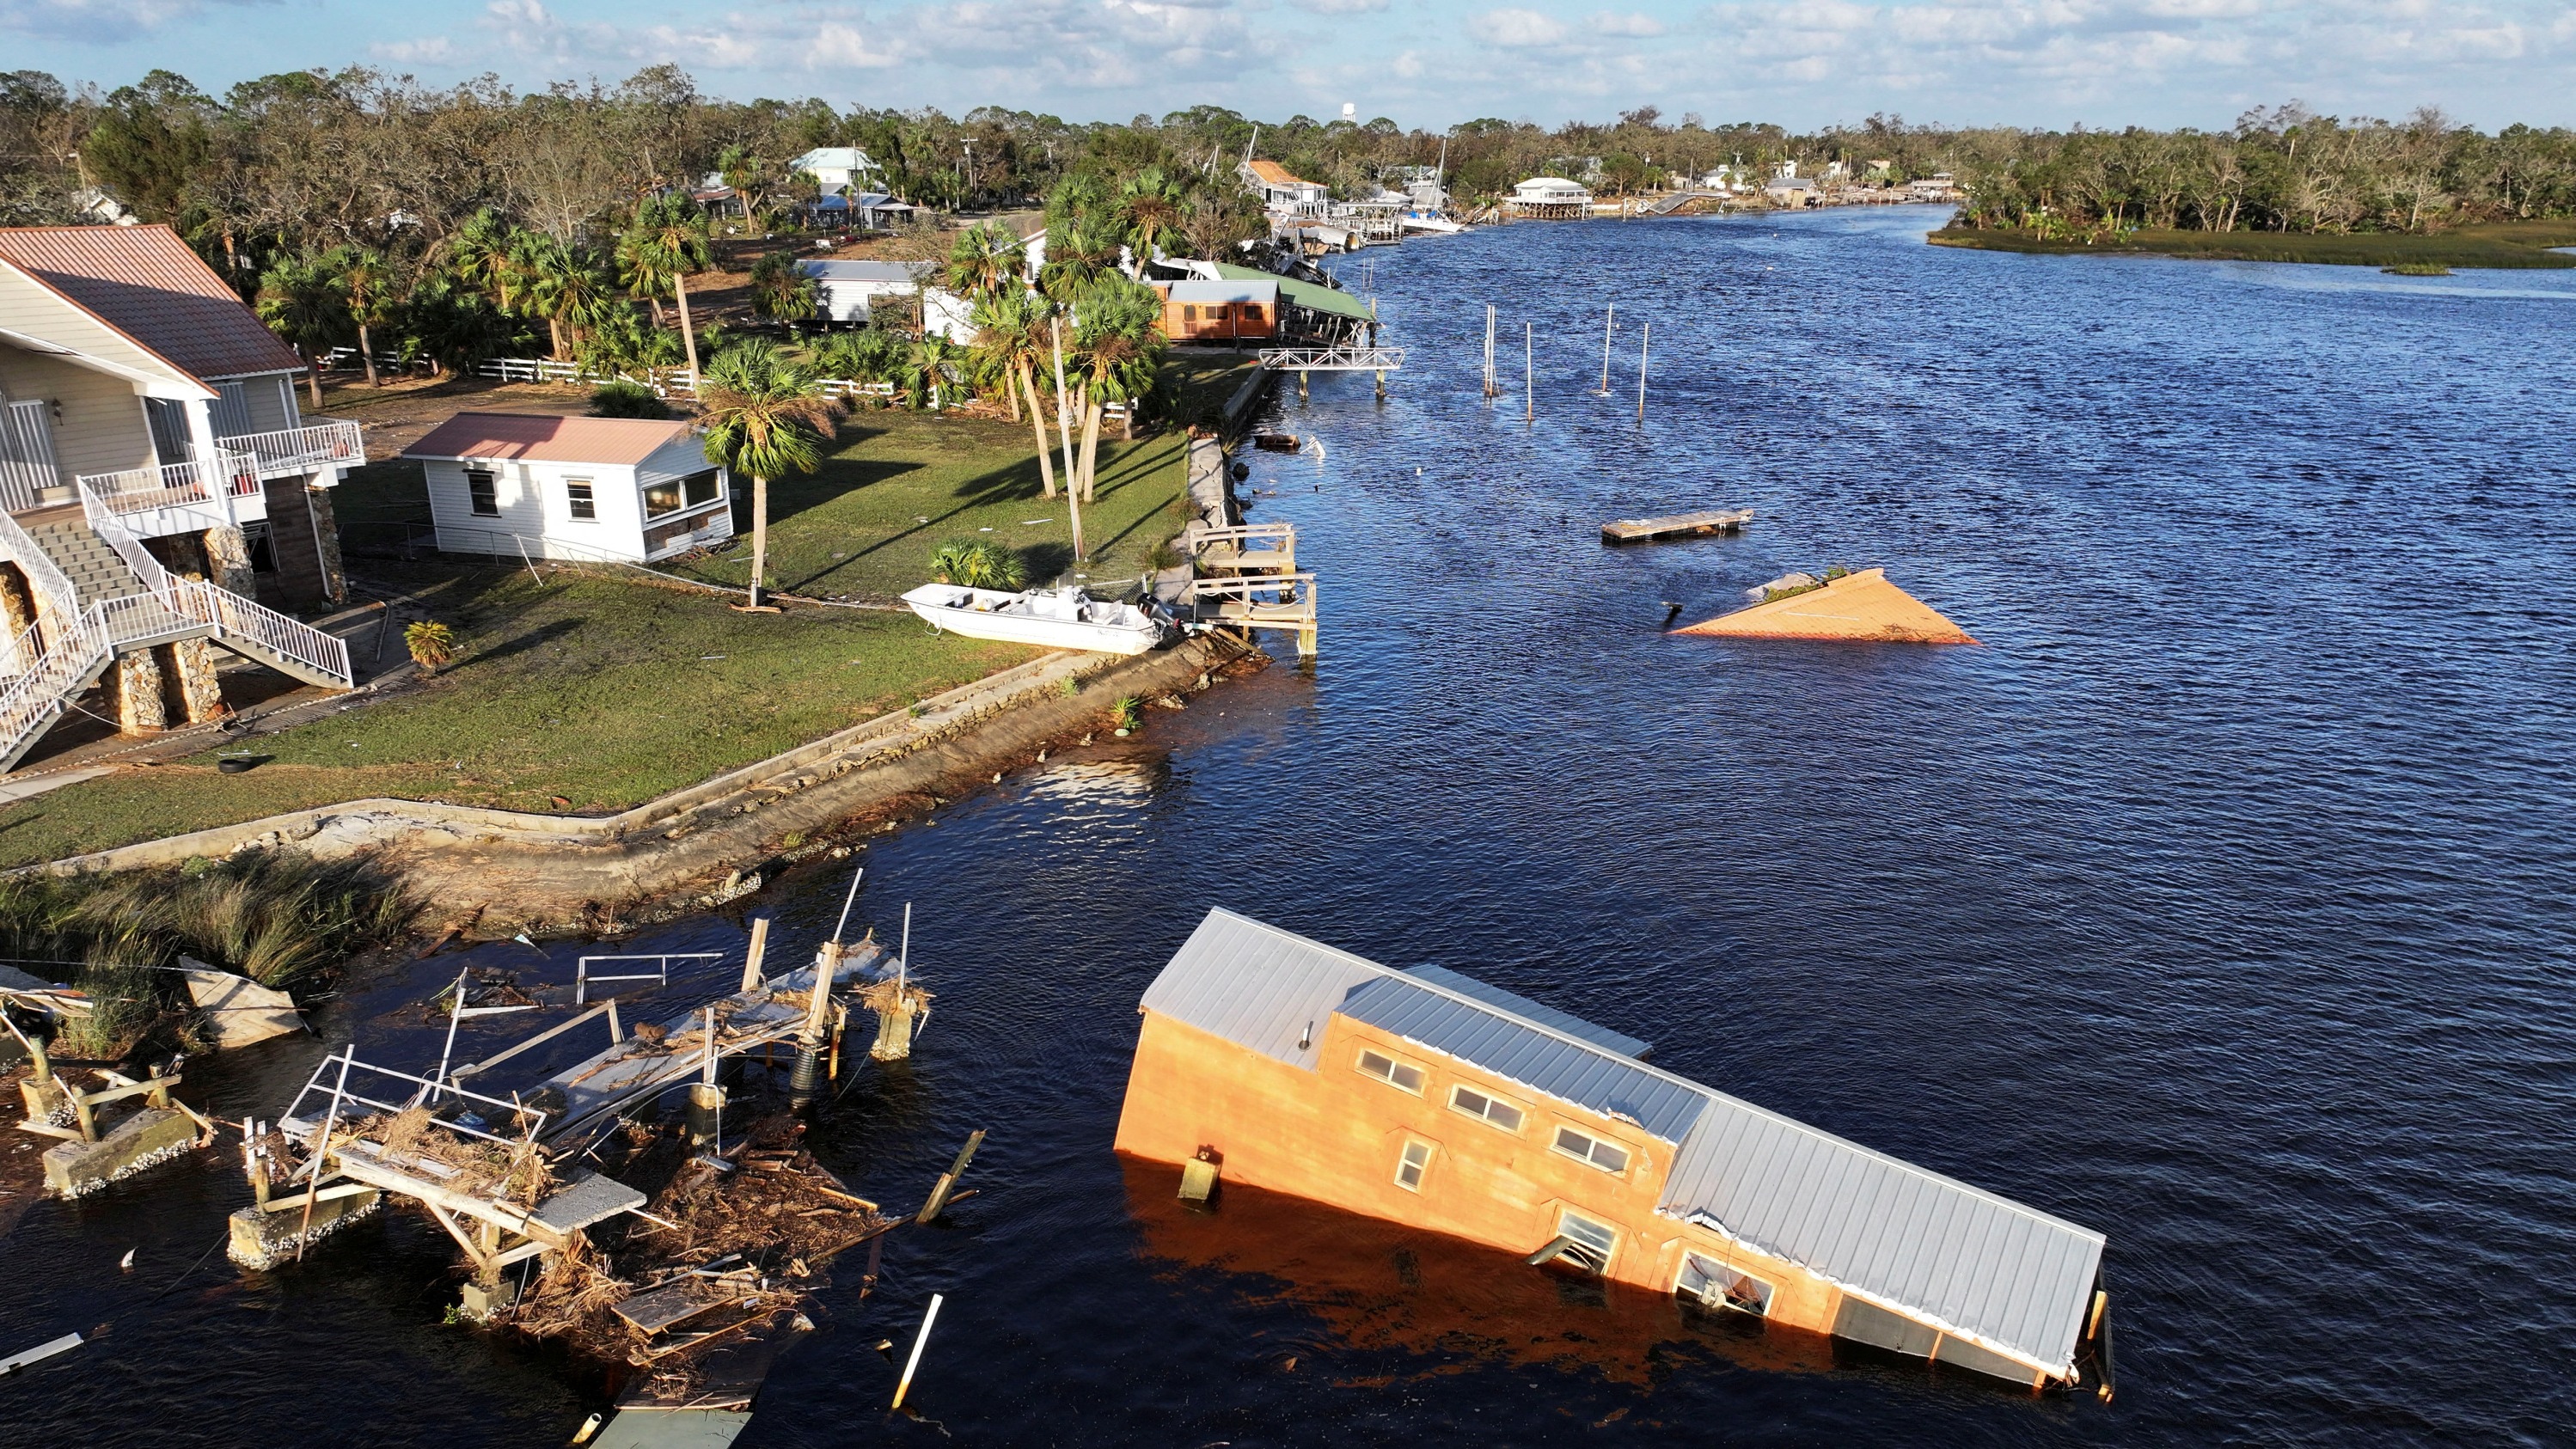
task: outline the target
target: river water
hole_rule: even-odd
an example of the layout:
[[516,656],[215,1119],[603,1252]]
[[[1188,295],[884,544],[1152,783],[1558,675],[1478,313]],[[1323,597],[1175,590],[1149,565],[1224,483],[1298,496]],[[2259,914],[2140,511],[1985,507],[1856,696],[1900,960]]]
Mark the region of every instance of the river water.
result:
[[[2098,1444],[2567,1442],[2576,1265],[2574,1073],[2576,600],[2567,401],[2576,391],[2576,280],[2550,272],[2407,280],[2351,269],[1970,254],[1921,244],[1933,213],[1877,213],[1499,228],[1367,254],[1368,284],[1408,362],[1382,405],[1358,376],[1280,398],[1278,425],[1323,440],[1322,454],[1253,455],[1256,517],[1293,519],[1323,580],[1323,656],[1208,693],[1131,741],[1061,754],[868,849],[860,913],[884,932],[914,903],[914,959],[940,999],[913,1063],[864,1075],[818,1131],[824,1153],[870,1196],[911,1203],[971,1127],[992,1133],[947,1224],[890,1238],[885,1284],[864,1303],[845,1264],[819,1335],[782,1362],[742,1443],[1260,1444],[1629,1442]],[[1437,961],[1657,1042],[1666,1067],[2106,1232],[2121,1376],[2118,1400],[2049,1398],[1680,1313],[1652,1295],[1568,1296],[1512,1259],[1242,1192],[1211,1218],[1178,1211],[1167,1171],[1124,1169],[1109,1150],[1142,988],[1207,907],[1219,902],[1398,966]],[[108,1323],[96,1344],[0,1387],[0,1443],[557,1444],[604,1390],[557,1360],[441,1324],[453,1255],[432,1226],[399,1214],[333,1240],[301,1268],[244,1278],[220,1259],[181,1279],[244,1192],[225,1162],[170,1167],[77,1207],[39,1206],[6,1238],[0,1349]],[[1876,564],[1983,642],[1946,649],[1667,638],[1664,600],[1705,618],[1786,568]],[[189,1069],[216,1111],[273,1113],[329,1044],[434,1061],[413,1002],[455,955],[355,987],[322,1014],[323,1037]],[[1600,519],[1714,505],[1760,511],[1742,538],[1605,551]],[[772,888],[782,950],[809,950],[847,878],[838,866]],[[923,1420],[885,1415],[894,1365],[932,1291],[949,1295],[913,1396]],[[580,948],[500,945],[467,958],[560,982]],[[705,917],[626,948],[741,950],[740,922]],[[1485,303],[1501,308],[1506,397],[1477,395]],[[1619,307],[1609,398],[1596,396],[1606,304]],[[1652,323],[1646,419],[1636,419],[1636,348]],[[1535,421],[1520,398],[1522,324],[1530,324]]]

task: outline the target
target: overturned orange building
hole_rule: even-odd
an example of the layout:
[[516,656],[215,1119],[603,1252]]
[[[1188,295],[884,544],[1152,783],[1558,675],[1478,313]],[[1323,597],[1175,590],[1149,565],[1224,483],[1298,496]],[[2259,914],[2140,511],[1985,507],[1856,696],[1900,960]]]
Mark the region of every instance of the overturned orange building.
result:
[[1768,1319],[2031,1384],[2108,1385],[2107,1298],[2101,1287],[2103,1235],[1854,1144],[1646,1064],[1650,1045],[1435,966],[1400,972],[1220,909],[1210,913],[1150,987],[1115,1145],[1134,1157],[1177,1164],[1208,1154],[1220,1160],[1223,1180],[1300,1196]]
[[1759,602],[1741,610],[1672,631],[1682,635],[1831,639],[1885,642],[1972,644],[1977,642],[1953,622],[1886,579],[1882,569],[1872,568],[1827,579],[1820,586]]

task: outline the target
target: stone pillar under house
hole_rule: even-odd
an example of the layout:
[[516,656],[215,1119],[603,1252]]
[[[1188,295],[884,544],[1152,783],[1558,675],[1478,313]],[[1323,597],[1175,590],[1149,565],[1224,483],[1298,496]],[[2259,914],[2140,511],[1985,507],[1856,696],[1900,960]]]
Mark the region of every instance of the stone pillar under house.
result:
[[14,563],[0,562],[0,630],[5,630],[5,643],[0,643],[0,666],[20,671],[34,662],[7,656],[22,633],[37,621],[36,602],[22,569]]
[[326,596],[333,604],[346,604],[348,593],[339,534],[331,489],[308,485],[305,492],[317,541],[320,566]]
[[199,534],[181,533],[148,539],[145,546],[170,572],[179,576],[203,581],[213,577],[203,537]]
[[119,655],[110,669],[102,676],[101,687],[109,716],[115,720],[121,733],[134,735],[155,733],[167,727],[167,715],[163,700],[164,676],[153,650],[137,649]]
[[210,582],[244,597],[256,596],[257,585],[246,538],[238,527],[226,526],[208,530],[199,536],[200,546],[207,560]]
[[179,703],[189,724],[200,724],[211,721],[228,712],[221,693],[214,648],[206,639],[186,639],[165,647],[171,657],[163,664],[176,683]]

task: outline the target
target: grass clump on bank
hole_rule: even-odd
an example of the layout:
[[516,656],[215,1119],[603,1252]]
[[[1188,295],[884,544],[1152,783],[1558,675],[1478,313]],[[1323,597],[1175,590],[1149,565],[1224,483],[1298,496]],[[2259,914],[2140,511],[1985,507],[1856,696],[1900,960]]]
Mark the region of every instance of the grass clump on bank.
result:
[[2324,234],[2133,229],[2093,239],[2041,237],[2009,229],[1945,227],[1926,237],[1935,245],[2036,254],[2147,254],[2188,258],[2366,266],[2385,268],[2556,269],[2576,267],[2576,256],[2549,249],[2576,246],[2576,221],[2482,223],[2433,234],[2391,233]]
[[182,954],[283,990],[312,986],[360,951],[400,939],[411,930],[420,905],[366,861],[322,863],[294,851],[266,851],[118,875],[25,875],[0,879],[0,955],[30,963],[31,975],[64,977],[96,1003],[91,1014],[68,1014],[57,1042],[70,1055],[103,1061],[121,1056],[164,1012],[188,1005],[181,977],[168,970]]

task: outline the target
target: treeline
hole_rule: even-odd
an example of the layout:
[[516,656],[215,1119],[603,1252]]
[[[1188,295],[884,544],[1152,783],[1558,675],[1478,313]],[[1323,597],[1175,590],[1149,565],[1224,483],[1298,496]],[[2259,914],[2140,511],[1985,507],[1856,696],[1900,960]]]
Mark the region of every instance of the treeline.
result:
[[933,110],[837,109],[821,99],[732,101],[702,95],[684,70],[658,65],[615,85],[565,83],[523,94],[488,78],[440,89],[370,69],[275,74],[212,96],[165,70],[105,94],[34,71],[0,72],[0,224],[86,220],[93,191],[180,231],[248,294],[279,264],[355,246],[416,267],[482,216],[608,266],[646,201],[714,174],[736,191],[735,214],[717,230],[774,231],[815,186],[787,163],[814,146],[858,146],[880,165],[885,188],[933,211],[1036,206],[1070,180],[1115,191],[1148,174],[1180,193],[1179,237],[1202,251],[1261,226],[1233,171],[1250,151],[1349,197],[1374,190],[1400,167],[1443,165],[1451,190],[1469,203],[1493,198],[1532,174],[1569,174],[1613,195],[1740,164],[1760,177],[1787,160],[1816,175],[1832,162],[1894,180],[1951,172],[1966,194],[1961,225],[2052,230],[2150,225],[2214,230],[2429,231],[2473,221],[2576,212],[2576,132],[2515,126],[2490,136],[2426,111],[2400,122],[2324,117],[2297,105],[2247,112],[2229,131],[2039,131],[1911,125],[1891,115],[1802,135],[1759,123],[1670,122],[1653,107],[1553,128],[1482,118],[1437,134],[1381,120],[1263,122],[1211,105],[1118,124],[983,107],[957,119]]

